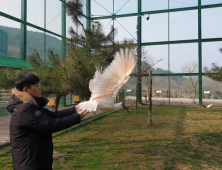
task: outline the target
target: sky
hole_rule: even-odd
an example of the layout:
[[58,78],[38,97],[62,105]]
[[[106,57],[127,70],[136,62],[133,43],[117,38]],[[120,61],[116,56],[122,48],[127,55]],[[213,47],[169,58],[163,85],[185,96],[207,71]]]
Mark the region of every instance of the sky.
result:
[[[191,10],[189,11],[173,12],[169,14],[169,38],[168,35],[168,13],[154,14],[150,15],[150,19],[146,20],[146,16],[142,16],[142,42],[155,42],[162,41],[175,40],[198,39],[198,15],[197,10]],[[189,63],[198,63],[198,43],[191,43],[189,44],[176,44],[168,46],[169,45],[163,45],[145,46],[144,48],[148,53],[149,57],[147,62],[154,62],[160,59],[163,59],[153,67],[159,67],[168,70],[168,61],[169,63],[171,72],[179,73],[183,72],[182,67]],[[114,13],[115,14],[137,13],[137,0],[115,0],[113,5],[113,0],[91,0],[91,11],[92,17],[110,15]],[[222,22],[221,18],[222,14],[222,7],[206,9],[202,9],[202,38],[222,38]],[[136,43],[137,35],[136,33],[137,29],[137,17],[125,17],[123,18],[117,18],[114,22],[114,25],[118,33],[116,37],[117,40],[122,40],[125,38],[134,39]],[[58,0],[47,0],[47,7],[46,28],[58,34],[61,34],[61,2]],[[216,63],[220,66],[222,66],[222,55],[219,51],[219,48],[222,47],[222,41],[218,42],[208,42],[202,43],[202,66],[210,67],[211,63]],[[44,28],[44,0],[27,0],[27,21]],[[0,11],[21,19],[21,0],[0,0]],[[142,11],[163,10],[168,8],[168,0],[142,0]],[[199,0],[169,0],[169,9],[196,6]],[[0,16],[0,25],[21,28],[19,23]],[[104,19],[99,21],[104,25],[104,32],[108,33],[110,27],[113,23],[112,19]],[[71,26],[81,34],[82,30],[79,26],[78,30],[71,21],[71,19],[67,16],[67,36],[69,38],[68,29]],[[202,0],[202,5],[222,3],[222,0]],[[28,30],[41,32],[29,26]],[[85,4],[85,0],[82,0],[84,7],[84,12],[86,9]],[[83,19],[81,20],[84,22],[87,20]],[[169,53],[170,59],[168,60],[168,55]]]

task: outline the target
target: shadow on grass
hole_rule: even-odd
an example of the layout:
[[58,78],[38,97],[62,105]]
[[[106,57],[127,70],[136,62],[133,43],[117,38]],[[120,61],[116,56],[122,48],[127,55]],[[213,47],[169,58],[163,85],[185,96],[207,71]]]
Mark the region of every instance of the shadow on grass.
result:
[[115,111],[111,112],[109,112],[103,113],[94,117],[89,118],[82,120],[80,124],[77,125],[61,131],[57,132],[53,134],[53,138],[55,138],[59,136],[65,135],[67,133],[71,131],[76,130],[84,126],[93,122],[98,121],[104,118],[105,117],[109,116],[111,114],[117,112]]
[[[108,138],[104,139],[100,136],[86,136],[78,140],[79,143],[69,144],[63,144],[64,141],[60,142],[57,142],[57,149],[67,154],[68,159],[78,159],[80,163],[87,158],[81,155],[86,155],[93,158],[99,158],[94,160],[89,159],[87,163],[91,165],[88,168],[98,165],[103,168],[108,166],[108,169],[112,169],[115,163],[120,167],[115,169],[128,169],[124,167],[130,167],[130,164],[134,164],[131,168],[139,165],[143,165],[143,162],[148,169],[162,169],[166,170],[183,169],[216,169],[222,166],[222,158],[221,154],[222,148],[222,132],[215,133],[205,132],[197,133],[199,132],[189,133],[185,132],[185,125],[188,115],[185,114],[190,111],[186,107],[182,107],[176,110],[176,117],[172,118],[173,132],[174,132],[172,138],[162,139],[157,137],[156,139],[151,138],[141,138],[130,141],[125,134],[122,134],[124,139],[123,141],[115,139],[113,141],[111,133]],[[81,127],[88,124],[102,119],[109,115],[108,113],[84,121],[78,126],[68,130],[67,132]],[[160,122],[157,126],[159,127],[157,132],[161,132],[161,128],[164,132],[170,123],[170,120],[166,121],[164,119],[164,123]],[[104,160],[105,156],[109,161]],[[157,116],[165,115],[161,113]],[[79,162],[74,165],[78,166]],[[134,125],[139,127],[139,124]],[[120,165],[125,165],[121,167]]]
[[181,109],[176,122],[174,139],[172,140],[172,144],[169,145],[169,153],[165,158],[164,165],[165,163],[164,170],[179,169],[183,167],[177,167],[178,162],[179,163],[186,166],[184,166],[184,167],[192,169],[200,169],[214,167],[216,166],[221,167],[222,165],[222,157],[221,152],[222,150],[217,153],[216,153],[214,148],[211,146],[217,146],[217,145],[222,148],[222,133],[186,133],[186,136],[184,136],[184,123],[186,116],[186,108],[181,108]]

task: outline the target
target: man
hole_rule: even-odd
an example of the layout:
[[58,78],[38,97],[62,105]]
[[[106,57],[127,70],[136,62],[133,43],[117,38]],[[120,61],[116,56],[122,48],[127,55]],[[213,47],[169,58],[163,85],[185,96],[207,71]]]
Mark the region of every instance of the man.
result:
[[53,160],[52,156],[53,152],[52,133],[68,128],[72,126],[81,122],[88,112],[80,110],[78,107],[74,107],[61,111],[53,112],[43,107],[48,103],[48,100],[42,97],[41,96],[41,89],[39,86],[39,79],[36,75],[32,74],[24,74],[20,75],[15,83],[15,89],[11,90],[14,96],[5,109],[12,113],[10,124],[10,140],[13,166],[15,170],[51,170]]

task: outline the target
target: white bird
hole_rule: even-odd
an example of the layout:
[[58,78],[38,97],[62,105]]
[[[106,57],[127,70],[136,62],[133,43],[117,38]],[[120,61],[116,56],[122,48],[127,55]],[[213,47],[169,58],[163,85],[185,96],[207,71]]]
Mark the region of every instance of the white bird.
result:
[[125,49],[125,52],[122,48],[120,51],[121,52],[117,52],[114,59],[110,65],[102,72],[102,68],[97,68],[93,79],[90,80],[89,84],[89,88],[92,93],[89,101],[79,103],[79,108],[83,110],[88,110],[86,111],[90,112],[98,110],[108,111],[117,110],[121,108],[123,108],[127,110],[130,115],[130,113],[127,109],[122,102],[118,103],[114,103],[114,100],[122,86],[129,80],[130,76],[129,76],[133,70],[136,64],[136,59],[134,55],[132,50]]
[[209,104],[211,105],[205,106],[203,105],[204,108],[209,108],[213,106],[213,104]]

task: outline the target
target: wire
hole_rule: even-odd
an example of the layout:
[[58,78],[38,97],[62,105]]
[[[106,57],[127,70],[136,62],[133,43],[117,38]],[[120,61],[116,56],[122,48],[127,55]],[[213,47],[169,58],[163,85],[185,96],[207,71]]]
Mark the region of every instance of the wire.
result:
[[58,15],[53,19],[46,24],[46,26],[56,19],[57,17],[61,15],[61,13]]
[[[48,25],[53,21],[59,16],[61,15],[61,13],[58,15],[46,24],[46,27]],[[28,45],[29,42],[33,37],[36,32],[39,32],[37,31],[39,30],[35,31],[31,37],[27,42],[26,44]]]
[[119,19],[121,19],[121,21],[125,23],[131,30],[132,31],[134,32],[134,30],[132,30],[130,26],[127,25],[124,21],[124,19],[123,21],[120,17]]
[[[209,30],[217,37],[219,37],[219,36],[215,34],[212,30],[208,28],[205,24],[202,23],[200,23],[204,26]],[[174,0],[170,0],[172,1],[181,3],[190,5],[194,5],[196,4],[192,4],[178,1]],[[197,20],[198,20],[198,19],[188,12],[186,10],[187,13]]]
[[[205,26],[208,30],[209,30],[218,38],[220,37],[217,35],[210,29],[204,24],[201,22],[201,25]],[[186,10],[186,14],[187,13],[197,20],[198,22],[198,19],[194,16],[188,12]]]
[[115,13],[116,14],[129,2],[129,0]]
[[89,12],[91,15],[92,16],[93,16],[91,12],[84,1],[85,0],[82,0],[82,1],[86,7],[86,8]]
[[127,32],[137,41],[137,40],[132,34],[128,32],[126,28],[123,26],[115,19]]
[[35,33],[39,31],[35,31],[32,35],[30,39],[29,39],[26,44],[27,46],[29,42],[35,34]]
[[[149,48],[154,52],[158,55],[156,56],[159,56],[160,60],[161,59],[166,63],[167,63],[168,66],[168,61],[167,61],[163,58],[150,46],[147,47]],[[176,72],[176,69],[174,67],[170,66],[170,71],[172,71]]]
[[[115,19],[129,34],[136,40],[137,43],[137,40],[132,34],[128,32],[126,28]],[[149,46],[151,49],[152,50],[161,58],[161,56],[150,46]],[[171,66],[170,69],[171,70],[172,68],[175,72],[176,69]],[[105,29],[109,24],[112,20],[108,23],[108,24],[104,29],[105,31]],[[168,62],[163,59],[164,62],[168,64]],[[126,25],[128,26],[127,23]],[[124,23],[125,23],[125,22],[124,21]]]
[[103,34],[105,30],[112,20],[112,18],[110,21],[106,26],[103,31]]
[[105,8],[99,3],[95,0],[94,1],[104,9],[111,14],[113,14]]
[[[212,30],[208,28],[205,24],[202,23],[200,23],[204,26],[210,31],[217,37],[219,37],[219,36],[215,34]],[[191,5],[195,5],[193,4],[183,2],[181,2],[174,0],[170,0],[172,1],[181,3]],[[186,10],[187,13],[197,20],[199,20],[197,18],[188,12]]]

